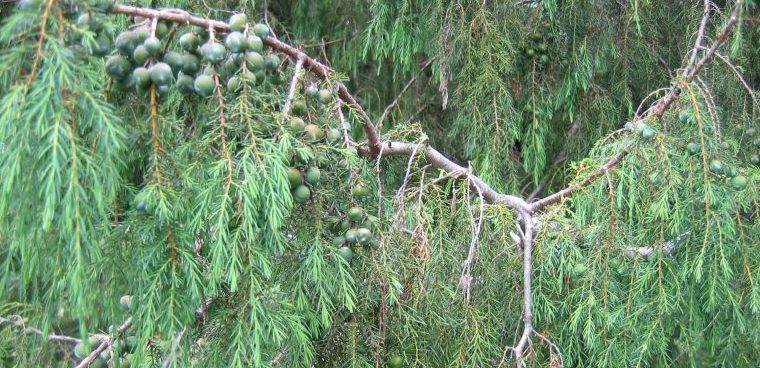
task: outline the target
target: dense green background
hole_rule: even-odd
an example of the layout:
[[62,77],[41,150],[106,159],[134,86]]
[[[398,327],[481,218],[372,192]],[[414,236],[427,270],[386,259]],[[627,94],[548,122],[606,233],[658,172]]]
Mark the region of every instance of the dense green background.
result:
[[[501,205],[485,205],[463,179],[432,181],[444,174],[420,158],[365,159],[348,147],[312,142],[278,127],[294,64],[285,63],[260,86],[237,93],[224,90],[226,131],[220,131],[219,100],[170,92],[153,107],[147,95],[122,90],[104,73],[103,58],[77,54],[70,36],[79,30],[65,0],[40,0],[44,11],[18,12],[14,3],[0,3],[0,316],[22,315],[28,325],[72,336],[104,331],[132,315],[137,342],[132,366],[158,366],[170,356],[171,366],[245,367],[254,366],[384,366],[390,356],[403,355],[407,367],[486,367],[515,365],[505,348],[519,339],[522,323],[522,258],[510,234],[518,231],[513,211]],[[645,121],[657,134],[650,141],[622,128],[677,82],[689,60],[703,12],[703,1],[630,0],[559,1],[319,0],[241,2],[209,0],[134,2],[142,7],[186,9],[197,15],[226,21],[233,12],[245,12],[251,22],[267,22],[278,37],[332,67],[376,123],[395,100],[381,126],[385,138],[432,145],[501,192],[535,200],[581,179],[621,149],[630,152],[618,167],[564,201],[538,212],[533,275],[534,320],[537,332],[522,364],[541,366],[608,367],[646,366],[756,366],[760,359],[760,223],[758,213],[758,164],[751,161],[760,153],[758,104],[754,86],[760,83],[760,11],[753,2],[715,1],[704,43],[708,48],[735,5],[741,18],[727,42],[694,82],[681,85],[681,96],[662,119]],[[0,326],[0,366],[74,366],[71,344],[46,343],[39,335],[22,335],[18,326]],[[370,214],[377,245],[359,249],[350,262],[335,256],[335,228],[351,206],[361,206]],[[322,178],[307,204],[293,203],[286,175],[287,167],[321,166]],[[310,120],[328,128],[343,126],[335,110],[307,98]],[[726,177],[710,171],[708,163],[716,159],[750,180],[747,189],[734,190]],[[463,261],[476,248],[469,302],[462,289]],[[123,15],[111,15],[106,24],[112,38],[134,22]],[[357,113],[343,109],[354,141],[365,139]],[[626,256],[627,248],[654,246],[650,258]],[[123,294],[139,296],[128,312],[118,305]],[[195,311],[209,297],[209,320],[198,320]],[[180,27],[166,41],[172,49],[188,27]],[[371,188],[368,198],[350,194],[357,184]],[[331,87],[308,72],[301,83]],[[688,143],[699,144],[697,155],[687,151]],[[675,243],[673,254],[660,250]],[[185,329],[179,344],[171,343]]]

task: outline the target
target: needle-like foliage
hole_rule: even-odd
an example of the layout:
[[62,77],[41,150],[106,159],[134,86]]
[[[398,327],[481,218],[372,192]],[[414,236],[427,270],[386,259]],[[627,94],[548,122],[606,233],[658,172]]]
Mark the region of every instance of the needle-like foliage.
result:
[[0,366],[219,367],[542,367],[757,366],[760,341],[760,108],[754,86],[760,83],[760,9],[754,1],[451,1],[437,0],[137,1],[134,6],[102,0],[25,0],[0,4]]

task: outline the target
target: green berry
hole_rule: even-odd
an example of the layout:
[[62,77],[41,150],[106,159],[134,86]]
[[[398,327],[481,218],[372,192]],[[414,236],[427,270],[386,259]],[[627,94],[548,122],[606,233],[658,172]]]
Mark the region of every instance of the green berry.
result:
[[344,237],[340,236],[334,237],[332,244],[337,247],[339,247],[343,245],[346,241]]
[[214,79],[210,76],[205,74],[201,74],[195,78],[194,85],[196,92],[200,95],[205,97],[210,95],[214,92],[215,84]]
[[188,52],[194,52],[197,48],[199,43],[197,35],[194,33],[190,32],[182,35],[179,40],[180,45],[182,49]]
[[748,179],[744,176],[743,175],[739,175],[734,177],[729,181],[729,183],[733,189],[738,191],[743,190],[747,187],[748,183]]
[[106,73],[110,76],[115,79],[122,80],[126,78],[131,70],[131,64],[124,56],[118,55],[113,55],[106,60],[105,67]]
[[352,195],[355,197],[364,197],[368,195],[369,195],[369,190],[366,186],[359,184],[352,188]]
[[194,82],[195,82],[194,78],[188,75],[182,74],[178,76],[176,86],[178,91],[182,94],[189,94],[195,92]]
[[183,58],[181,54],[177,52],[173,51],[169,51],[163,56],[162,60],[166,63],[171,67],[173,71],[177,72],[183,69]]
[[372,238],[372,233],[369,229],[364,227],[360,227],[357,231],[357,238],[359,243],[363,244],[367,244]]
[[310,98],[317,98],[319,91],[319,90],[316,85],[314,85],[312,84],[307,87],[305,91],[306,95]]
[[89,30],[90,24],[90,15],[87,13],[84,13],[80,14],[76,21],[77,26],[81,28],[88,28]]
[[307,139],[313,142],[318,141],[324,138],[324,131],[318,126],[314,124],[307,124],[303,129],[306,135]]
[[336,250],[337,255],[339,256],[348,262],[354,257],[354,252],[350,249],[352,248],[346,246],[342,246]]
[[263,51],[263,41],[258,36],[252,35],[248,35],[247,40],[247,49],[251,51],[258,52],[260,52],[259,53]]
[[679,120],[682,124],[686,124],[691,122],[692,118],[691,113],[690,113],[687,111],[681,111],[679,114]]
[[140,65],[144,65],[152,55],[150,53],[144,45],[138,45],[134,50],[132,56],[136,64]]
[[341,130],[336,129],[332,128],[334,129],[329,129],[326,134],[327,138],[329,142],[334,144],[340,142],[342,139],[342,135],[340,131]]
[[249,85],[251,86],[256,85],[259,80],[258,81],[258,77],[256,73],[248,72],[243,77],[244,81]]
[[150,75],[151,79],[156,85],[161,86],[166,85],[171,82],[173,77],[173,73],[171,68],[168,64],[161,62],[153,64],[150,68]]
[[319,168],[315,167],[310,167],[306,172],[305,178],[306,182],[310,184],[311,185],[317,185],[319,182],[321,178],[321,172]]
[[163,47],[162,43],[157,37],[153,36],[151,36],[146,39],[143,43],[143,45],[148,52],[149,53],[153,56],[154,56],[158,55],[161,51]]
[[284,81],[281,75],[282,74],[277,73],[275,74],[270,75],[268,79],[271,84],[275,85],[279,85],[283,83]]
[[403,368],[404,364],[404,358],[397,354],[395,354],[389,358],[388,363],[388,367],[391,368]]
[[690,154],[695,154],[699,153],[701,148],[700,144],[694,142],[690,142],[687,146],[687,149]]
[[157,91],[159,97],[164,97],[168,95],[170,91],[170,88],[168,84],[163,84],[165,85],[156,85],[156,93]]
[[236,31],[228,34],[225,40],[225,44],[230,51],[234,53],[238,53],[245,52],[247,45],[247,41],[245,37],[242,33]]
[[240,91],[242,85],[241,80],[236,76],[232,76],[227,82],[227,89],[232,92],[236,92]]
[[197,73],[200,69],[201,63],[200,59],[194,54],[187,53],[182,55],[182,72],[186,74],[192,75]]
[[138,43],[143,43],[147,38],[151,36],[150,31],[147,27],[139,27],[134,30],[135,34],[137,35],[137,39]]
[[108,54],[111,50],[113,46],[112,43],[111,38],[104,33],[100,33],[96,39],[95,38],[95,43],[92,47],[92,54],[95,56],[102,57]]
[[584,263],[580,262],[574,265],[573,270],[574,275],[579,276],[583,275],[587,271],[587,267]]
[[200,37],[200,38],[204,38],[208,37],[208,32],[207,28],[198,26],[193,26],[192,31],[194,33]]
[[293,102],[292,108],[292,112],[296,115],[300,116],[304,116],[305,115],[307,111],[307,107],[304,101],[301,100],[297,100]]
[[310,199],[311,195],[310,189],[306,186],[305,185],[301,185],[294,189],[293,192],[293,199],[298,203],[305,203]]
[[358,236],[357,231],[356,229],[349,229],[345,232],[344,237],[347,243],[351,244],[355,244],[358,240]]
[[140,87],[146,87],[150,84],[151,80],[150,73],[148,69],[143,67],[139,67],[133,70],[132,75],[135,81],[135,84]]
[[297,168],[293,167],[289,167],[287,170],[287,175],[289,183],[291,188],[295,188],[299,186],[303,183],[303,176],[301,173]]
[[326,89],[320,89],[318,93],[318,101],[322,104],[327,104],[331,102],[332,100],[332,95],[330,91]]
[[165,37],[168,33],[169,32],[169,28],[167,24],[163,21],[159,21],[156,26],[155,33],[157,37],[161,38]]
[[225,59],[226,54],[226,50],[224,46],[218,43],[214,42],[208,42],[201,47],[201,53],[203,60],[212,64],[217,64],[221,62]]
[[253,51],[245,52],[245,59],[248,69],[255,71],[262,70],[265,65],[265,61],[262,55],[258,53]]
[[258,23],[260,24],[255,24],[253,27],[253,33],[257,36],[261,38],[265,38],[270,34],[270,30],[269,29],[266,25],[262,24]]
[[231,16],[229,20],[229,24],[230,28],[233,32],[240,32],[244,31],[247,22],[247,18],[245,14],[241,13],[239,13]]
[[116,38],[114,43],[118,51],[123,55],[132,55],[133,52],[139,41],[138,36],[135,32],[130,31],[126,31],[119,34]]
[[258,84],[260,84],[266,79],[266,75],[264,71],[262,70],[258,70],[253,73],[251,73],[255,76],[257,85]]
[[347,214],[347,216],[350,220],[355,222],[359,222],[363,219],[364,215],[364,210],[360,207],[353,207],[351,208],[350,208]]
[[709,162],[709,170],[714,173],[717,174],[722,174],[724,169],[723,163],[719,160],[715,159]]
[[304,121],[301,118],[297,117],[291,117],[289,120],[288,125],[291,132],[295,134],[303,132],[306,125]]
[[265,57],[265,68],[269,70],[276,70],[280,63],[280,59],[277,55],[273,54],[270,54]]

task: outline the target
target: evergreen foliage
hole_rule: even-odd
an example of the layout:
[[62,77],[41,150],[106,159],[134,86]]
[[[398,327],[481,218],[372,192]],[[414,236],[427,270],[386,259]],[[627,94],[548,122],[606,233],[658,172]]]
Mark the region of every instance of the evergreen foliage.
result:
[[760,115],[755,87],[760,81],[760,5],[753,1],[449,1],[437,0],[135,1],[132,6],[103,0],[23,0],[0,7],[0,366],[219,367],[500,367],[757,366],[760,341]]

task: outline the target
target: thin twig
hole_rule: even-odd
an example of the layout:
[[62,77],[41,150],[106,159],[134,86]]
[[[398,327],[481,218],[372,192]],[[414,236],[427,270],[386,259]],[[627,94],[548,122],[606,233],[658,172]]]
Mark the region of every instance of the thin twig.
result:
[[[746,78],[744,76],[733,63],[720,53],[716,52],[715,56],[726,64],[735,74],[752,99],[753,103],[756,108],[760,107],[760,102],[758,102],[756,95]],[[707,48],[701,47],[702,50]]]
[[184,334],[185,334],[187,328],[183,326],[183,328],[176,336],[172,343],[170,352],[162,364],[160,368],[168,368],[173,360],[176,359],[176,351]]
[[299,81],[302,75],[303,67],[304,62],[302,58],[299,58],[296,63],[292,79],[289,87],[289,91],[284,105],[282,114],[283,118],[283,121],[287,121],[288,119]]
[[342,102],[340,100],[336,102],[335,112],[336,111],[340,121],[341,121],[341,128],[345,146],[348,147],[350,146],[350,138],[349,134],[350,126],[347,121],[342,111]]
[[15,326],[20,327],[23,334],[36,334],[41,336],[46,337],[47,341],[54,342],[58,342],[76,344],[81,342],[81,339],[64,335],[51,334],[47,334],[39,329],[25,325],[23,317],[15,315],[8,318],[0,317],[0,325],[7,324]]
[[392,110],[398,103],[403,94],[410,88],[422,73],[426,69],[431,65],[433,59],[429,59],[422,67],[419,73],[408,81],[408,82],[402,89],[393,101],[386,107],[375,125],[379,131],[381,128],[383,123]]
[[559,356],[560,363],[559,367],[564,367],[564,361],[563,356],[558,346],[542,334],[534,331],[534,335],[538,336],[541,340],[548,344],[550,348],[551,351],[552,349],[556,351],[558,356]]
[[691,56],[687,65],[684,71],[684,75],[688,75],[691,69],[697,61],[697,57],[698,51],[701,47],[707,25],[709,21],[711,4],[710,0],[704,0],[704,8],[703,15],[697,35],[695,42],[694,48],[692,49]]
[[[470,246],[468,250],[468,255],[463,264],[463,270],[460,279],[460,284],[463,286],[465,294],[465,302],[468,306],[471,301],[471,294],[472,278],[471,273],[476,253],[482,225],[484,217],[484,203],[485,201],[479,187],[471,184],[471,170],[468,170],[467,174],[468,182],[467,192],[468,212],[470,219],[471,239]],[[476,222],[471,209],[471,201],[470,188],[474,187],[478,193],[478,198],[480,199],[479,208],[479,214],[477,222]]]
[[704,97],[705,104],[713,124],[716,141],[720,143],[722,140],[722,135],[721,122],[719,116],[717,112],[717,107],[713,95],[710,90],[707,84],[700,77],[696,77],[696,84],[697,88]]
[[383,184],[381,178],[381,159],[383,154],[383,150],[386,145],[381,145],[379,153],[376,162],[376,170],[375,168],[376,175],[376,179],[378,186],[378,192],[377,196],[378,200],[378,208],[377,217],[381,217],[383,209]]
[[411,171],[413,163],[419,149],[426,141],[426,139],[423,139],[415,145],[409,157],[405,174],[404,179],[400,187],[397,192],[395,200],[393,201],[397,203],[397,210],[395,218],[398,223],[402,223],[402,214],[404,207],[404,193],[409,179],[412,175]]

